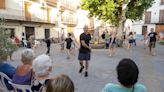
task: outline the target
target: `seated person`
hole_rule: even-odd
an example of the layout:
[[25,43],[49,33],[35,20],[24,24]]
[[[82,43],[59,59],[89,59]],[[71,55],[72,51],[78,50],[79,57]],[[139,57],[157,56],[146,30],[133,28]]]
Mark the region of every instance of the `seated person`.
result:
[[[0,72],[4,73],[5,74],[11,79],[13,78],[13,74],[15,74],[16,68],[9,64],[5,63],[7,60],[8,55],[6,55],[2,53],[0,53]],[[6,79],[5,83],[8,89],[9,90],[13,90],[13,87],[9,84],[7,80]]]
[[52,61],[48,55],[44,55],[44,54],[39,56],[33,61],[32,68],[33,66],[34,78],[32,84],[32,91],[37,91],[41,92],[43,89],[44,91],[44,89],[47,84],[49,79],[49,75],[52,70]]
[[23,51],[21,55],[21,60],[23,64],[18,66],[16,72],[13,77],[12,81],[14,81],[12,82],[16,84],[27,85],[31,85],[32,73],[32,62],[34,58],[34,53],[32,49],[27,49],[23,50]]
[[46,92],[74,92],[75,90],[74,84],[72,80],[66,75],[61,75],[53,79],[51,79],[49,80],[48,85],[46,89]]
[[117,73],[117,77],[119,82],[120,82],[120,85],[115,84],[111,83],[107,84],[103,89],[101,92],[147,92],[147,90],[145,86],[141,84],[138,84],[137,82],[138,80],[139,70],[137,66],[133,60],[129,59],[128,59],[124,58],[126,59],[121,60],[118,65],[116,69]]

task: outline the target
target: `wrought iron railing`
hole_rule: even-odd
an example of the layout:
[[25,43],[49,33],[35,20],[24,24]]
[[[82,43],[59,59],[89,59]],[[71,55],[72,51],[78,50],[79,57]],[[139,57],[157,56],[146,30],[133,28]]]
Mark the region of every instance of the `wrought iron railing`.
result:
[[77,19],[73,17],[62,17],[62,23],[71,24],[77,24]]
[[[47,18],[47,17],[42,18],[38,18],[38,17],[32,14],[30,17],[25,16],[25,11],[23,10],[19,10],[8,8],[2,11],[0,11],[0,18],[2,18],[14,20],[27,21],[38,22],[49,23],[48,19]],[[55,24],[57,20],[57,17],[54,21],[51,21],[49,22]]]

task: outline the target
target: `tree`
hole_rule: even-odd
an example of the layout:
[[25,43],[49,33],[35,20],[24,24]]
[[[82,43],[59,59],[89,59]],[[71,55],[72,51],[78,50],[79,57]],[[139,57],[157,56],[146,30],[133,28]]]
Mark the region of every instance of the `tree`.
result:
[[101,19],[99,20],[104,20],[104,21],[109,23],[117,27],[118,28],[117,33],[118,33],[120,38],[121,38],[120,36],[122,35],[123,29],[123,25],[126,20],[126,19],[130,19],[134,21],[139,20],[141,20],[143,17],[143,13],[144,15],[145,10],[152,6],[152,5],[154,2],[154,0],[82,0],[81,8],[89,11],[89,17],[95,17]]
[[16,45],[11,42],[9,38],[10,36],[10,34],[6,32],[4,27],[5,21],[5,19],[0,18],[0,54],[6,57],[10,55],[17,49]]

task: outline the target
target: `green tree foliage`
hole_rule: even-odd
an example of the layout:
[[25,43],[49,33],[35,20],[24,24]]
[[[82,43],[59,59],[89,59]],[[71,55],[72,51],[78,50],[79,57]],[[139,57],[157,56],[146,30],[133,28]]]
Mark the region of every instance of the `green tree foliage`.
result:
[[[145,10],[152,6],[152,5],[154,1],[155,0],[82,0],[82,3],[81,8],[85,10],[87,10],[91,13],[89,13],[89,17],[96,17],[107,22],[112,24],[116,26],[120,26],[120,21],[125,21],[126,19],[137,20],[141,20],[143,16]],[[122,18],[123,9],[123,5],[126,5],[127,6],[124,12],[125,12],[125,18]]]
[[13,53],[17,48],[17,46],[11,42],[10,37],[9,39],[10,35],[10,34],[6,32],[4,27],[5,19],[0,18],[0,54],[5,56],[10,55],[12,54],[10,53]]

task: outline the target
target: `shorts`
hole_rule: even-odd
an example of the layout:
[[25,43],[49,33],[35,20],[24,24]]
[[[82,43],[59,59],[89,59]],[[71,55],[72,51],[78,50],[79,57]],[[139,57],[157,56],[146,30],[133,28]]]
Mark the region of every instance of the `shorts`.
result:
[[133,42],[132,38],[130,41],[129,39],[129,43],[132,44]]
[[66,46],[67,49],[71,49],[71,46]]
[[91,57],[91,53],[90,52],[86,53],[83,53],[79,52],[78,60],[83,61],[81,60],[89,61]]
[[156,42],[152,41],[154,42],[149,42],[149,47],[155,48],[156,46]]
[[111,46],[110,44],[110,48],[115,48],[116,46],[116,44],[114,42]]

